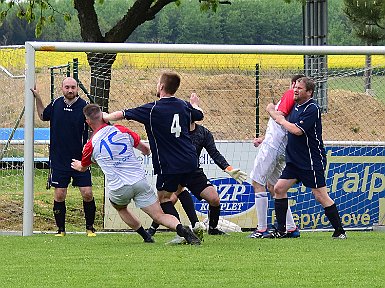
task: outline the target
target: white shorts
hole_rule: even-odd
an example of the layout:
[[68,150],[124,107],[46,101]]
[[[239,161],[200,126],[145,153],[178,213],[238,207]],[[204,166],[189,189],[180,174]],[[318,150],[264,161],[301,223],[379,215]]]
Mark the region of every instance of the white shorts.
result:
[[133,199],[137,208],[144,208],[149,206],[155,203],[158,199],[157,195],[153,189],[148,183],[145,178],[132,185],[125,185],[120,188],[116,190],[109,190],[109,198],[112,203],[122,206],[128,205]]
[[265,186],[267,182],[272,185],[276,184],[285,166],[285,153],[283,149],[279,150],[275,149],[268,145],[264,145],[262,141],[262,143],[259,147],[258,153],[254,161],[254,165],[253,169],[250,174],[250,178],[261,185]]

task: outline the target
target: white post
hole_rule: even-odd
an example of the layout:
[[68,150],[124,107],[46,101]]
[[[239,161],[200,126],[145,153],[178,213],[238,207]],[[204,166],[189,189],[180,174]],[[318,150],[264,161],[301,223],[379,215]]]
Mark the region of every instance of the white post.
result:
[[34,87],[35,81],[35,50],[27,41],[25,44],[25,57],[26,62],[25,73],[25,111],[24,118],[25,116],[24,135],[24,195],[23,218],[23,236],[29,236],[33,235],[33,216],[34,194],[34,104],[34,98],[30,89]]

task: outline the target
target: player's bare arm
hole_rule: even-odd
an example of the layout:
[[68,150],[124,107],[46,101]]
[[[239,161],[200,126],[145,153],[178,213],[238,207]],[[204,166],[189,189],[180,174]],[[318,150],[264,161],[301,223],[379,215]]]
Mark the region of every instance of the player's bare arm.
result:
[[303,131],[297,126],[295,124],[288,121],[286,119],[283,115],[277,115],[275,120],[276,122],[277,123],[281,125],[290,133],[295,135],[300,136],[303,134]]
[[136,148],[137,149],[142,152],[143,155],[150,155],[151,153],[151,151],[149,145],[140,141]]
[[38,90],[35,84],[35,87],[30,89],[34,97],[35,97],[36,103],[37,112],[40,119],[41,120],[43,120],[43,114],[44,108],[45,108]]
[[103,112],[103,118],[104,122],[108,123],[110,121],[115,121],[124,119],[123,111],[118,111],[110,113]]
[[266,108],[266,110],[269,114],[272,119],[277,120],[275,119],[279,116],[285,116],[283,117],[287,116],[283,113],[284,112],[278,111],[275,109],[275,105],[273,103],[269,103]]
[[88,169],[88,165],[87,167],[82,166],[81,161],[74,159],[72,159],[71,168],[78,171],[83,172],[84,172]]

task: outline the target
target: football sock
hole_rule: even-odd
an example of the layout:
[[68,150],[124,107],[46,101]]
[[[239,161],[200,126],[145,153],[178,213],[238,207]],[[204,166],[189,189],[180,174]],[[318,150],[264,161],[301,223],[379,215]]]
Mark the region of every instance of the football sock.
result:
[[286,217],[288,206],[288,198],[284,198],[282,199],[275,199],[275,203],[274,201],[275,206],[275,210],[277,222],[277,229],[281,232],[286,232]]
[[157,230],[160,225],[161,224],[159,224],[154,221],[153,221],[150,227],[150,228],[154,228],[152,229]]
[[87,202],[83,200],[83,206],[85,215],[86,225],[86,229],[90,229],[93,228],[94,223],[95,219],[96,207],[94,197],[91,201]]
[[58,202],[54,200],[53,211],[56,224],[59,230],[63,232],[65,231],[65,222],[66,208],[65,201],[61,202]]
[[339,231],[344,232],[344,230],[342,226],[341,219],[340,217],[335,203],[333,205],[324,208],[325,214],[328,218],[330,222],[334,229]]
[[184,228],[182,224],[178,224],[176,227],[176,231],[177,233],[180,237],[184,237],[185,236],[185,232]]
[[140,226],[140,228],[135,231],[145,240],[149,238],[151,238],[151,237],[143,227],[144,226]]
[[195,211],[195,207],[193,201],[193,200],[190,194],[187,190],[183,190],[178,196],[179,199],[183,208],[186,213],[186,214],[188,218],[193,228],[197,222],[199,221],[197,215]]
[[216,228],[218,224],[220,213],[220,206],[215,206],[209,205],[209,228]]
[[296,229],[297,228],[295,223],[293,217],[290,206],[288,206],[286,217],[286,227],[288,231],[292,231]]
[[255,199],[256,213],[258,221],[258,224],[257,229],[260,231],[265,231],[267,228],[267,222],[268,202],[268,192],[258,192],[256,193],[255,194]]
[[161,203],[160,205],[162,209],[165,214],[169,214],[175,216],[179,221],[180,219],[179,215],[178,213],[174,206],[174,204],[170,201],[166,201],[168,202]]

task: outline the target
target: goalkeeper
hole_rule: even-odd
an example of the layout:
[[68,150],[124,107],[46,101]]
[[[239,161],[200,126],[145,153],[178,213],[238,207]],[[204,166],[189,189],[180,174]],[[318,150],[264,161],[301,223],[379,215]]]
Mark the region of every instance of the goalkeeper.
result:
[[[205,148],[208,153],[218,167],[235,179],[240,184],[246,180],[247,174],[239,169],[234,169],[226,160],[216,147],[212,133],[206,128],[193,122],[190,126],[190,130],[189,135],[196,148],[198,160],[203,148]],[[193,191],[203,191],[200,193],[194,193],[195,197],[200,200],[205,199],[209,204],[209,222],[208,235],[222,235],[226,233],[217,228],[220,214],[220,200],[217,192],[213,185],[208,181],[207,177],[204,173],[202,168],[198,168],[199,172],[197,177],[195,177],[194,185],[196,189],[190,188]],[[189,219],[195,232],[198,228],[197,225],[203,225],[197,221],[199,221],[195,211],[194,204],[189,191],[180,186],[178,192],[173,194],[171,199],[174,204],[179,200]],[[148,231],[150,235],[154,235],[159,225],[154,221]],[[177,243],[177,237],[174,242]],[[163,195],[159,195],[160,198]]]

